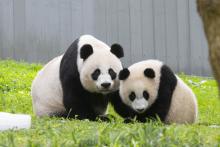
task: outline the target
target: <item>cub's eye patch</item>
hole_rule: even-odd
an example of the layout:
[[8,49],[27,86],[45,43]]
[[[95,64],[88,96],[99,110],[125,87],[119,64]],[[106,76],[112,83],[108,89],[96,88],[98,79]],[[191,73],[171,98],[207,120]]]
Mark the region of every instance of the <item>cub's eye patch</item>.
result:
[[92,74],[91,76],[93,80],[97,80],[99,76],[101,73],[100,69],[96,69]]
[[143,92],[143,96],[147,101],[149,98],[149,93],[146,91]]
[[109,70],[109,72],[108,70],[110,77],[111,75],[112,80],[116,79],[117,75],[111,67]]
[[135,93],[133,92],[131,92],[129,96],[129,99],[132,101],[134,101],[136,97]]

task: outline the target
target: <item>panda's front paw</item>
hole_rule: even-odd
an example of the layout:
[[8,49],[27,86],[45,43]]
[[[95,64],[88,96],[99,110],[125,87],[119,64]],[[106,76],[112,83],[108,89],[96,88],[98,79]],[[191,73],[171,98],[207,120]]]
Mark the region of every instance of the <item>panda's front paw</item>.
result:
[[99,115],[97,118],[97,120],[104,122],[113,122],[117,119],[112,115],[108,114],[104,115]]
[[126,123],[134,123],[135,122],[134,119],[130,118],[125,118],[123,122]]

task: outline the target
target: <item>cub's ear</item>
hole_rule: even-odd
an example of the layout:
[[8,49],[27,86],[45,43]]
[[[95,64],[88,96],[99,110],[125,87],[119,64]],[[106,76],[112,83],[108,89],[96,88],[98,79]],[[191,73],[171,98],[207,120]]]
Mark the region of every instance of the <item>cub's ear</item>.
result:
[[93,55],[93,49],[91,45],[87,44],[86,44],[82,46],[80,50],[80,57],[84,60],[86,60],[92,53]]
[[144,71],[144,75],[149,78],[153,78],[151,79],[155,78],[155,73],[153,69],[151,68],[146,68]]
[[130,73],[130,71],[126,68],[125,68],[121,70],[119,74],[119,80],[125,80],[129,77]]
[[122,46],[118,44],[114,44],[111,46],[111,50],[110,51],[119,58],[125,57],[124,56],[124,52]]

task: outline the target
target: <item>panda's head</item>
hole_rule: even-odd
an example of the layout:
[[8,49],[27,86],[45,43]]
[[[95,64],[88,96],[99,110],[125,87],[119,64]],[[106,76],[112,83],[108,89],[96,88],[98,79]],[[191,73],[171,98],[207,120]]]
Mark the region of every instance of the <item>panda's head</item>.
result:
[[142,113],[146,111],[155,101],[157,97],[160,81],[160,75],[161,75],[160,71],[162,66],[162,62],[155,60],[148,60],[140,62],[139,62],[131,66],[120,71],[119,77],[120,81],[120,86],[119,90],[120,92],[120,96],[123,102],[131,108],[138,113]]
[[[119,72],[122,68],[122,66],[121,62],[119,58],[123,57],[123,50],[121,46],[117,44],[113,44],[110,49],[110,47],[101,45],[97,46],[93,44],[85,44],[81,47],[80,52],[80,57],[82,60],[82,62],[79,70],[80,74],[80,80],[82,84],[83,87],[87,90],[94,93],[100,93],[105,94],[118,90],[119,86],[119,81],[118,76]],[[101,49],[96,49],[99,48]]]

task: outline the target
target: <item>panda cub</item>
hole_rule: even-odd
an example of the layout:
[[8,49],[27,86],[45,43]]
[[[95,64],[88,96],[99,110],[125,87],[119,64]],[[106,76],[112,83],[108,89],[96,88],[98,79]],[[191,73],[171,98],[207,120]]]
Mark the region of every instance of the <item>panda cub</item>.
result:
[[84,35],[74,41],[64,54],[53,59],[43,67],[43,68],[37,75],[32,84],[32,88],[31,92],[33,100],[33,109],[37,116],[45,116],[76,117],[79,119],[86,119],[95,120],[99,116],[105,114],[109,100],[105,96],[106,94],[117,91],[119,87],[118,73],[122,69],[122,65],[120,59],[124,55],[122,47],[118,44],[114,44],[110,47],[103,42],[90,35]]
[[197,115],[197,101],[195,96],[191,89],[177,76],[172,72],[170,68],[160,61],[156,60],[148,60],[139,62],[129,67],[122,70],[119,75],[120,83],[119,93],[113,95],[115,96],[112,101],[114,108],[118,114],[125,118],[137,118],[135,119],[141,122],[145,122],[147,118],[148,119],[155,119],[159,117],[162,122],[167,123],[192,123],[196,121]]

